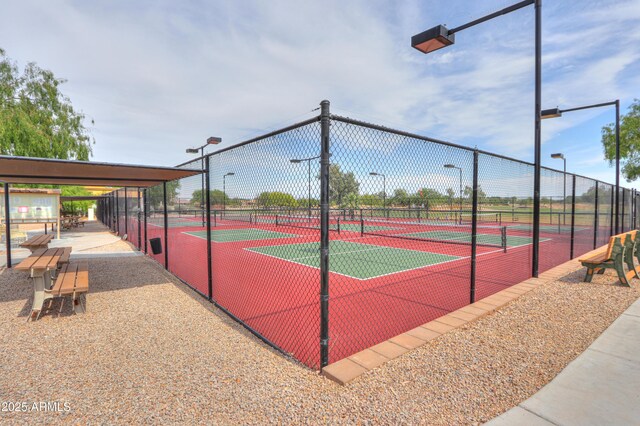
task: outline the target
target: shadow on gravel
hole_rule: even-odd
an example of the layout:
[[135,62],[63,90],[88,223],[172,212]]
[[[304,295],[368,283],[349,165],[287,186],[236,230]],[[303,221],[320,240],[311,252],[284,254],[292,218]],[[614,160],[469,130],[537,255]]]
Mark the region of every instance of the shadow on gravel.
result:
[[[93,293],[108,292],[138,288],[152,285],[165,284],[172,281],[167,277],[152,262],[142,256],[122,257],[101,256],[95,254],[90,258],[82,259],[88,261],[89,271],[89,294]],[[27,271],[20,271],[13,269],[5,269],[0,274],[0,303],[25,299],[25,304],[19,316],[27,315],[31,308],[33,293],[33,285]]]
[[592,285],[618,287],[625,287],[619,281],[614,270],[605,270],[604,274],[594,274],[593,278],[591,283],[583,282],[586,274],[586,268],[581,268],[558,279],[559,282],[567,283],[586,286]]

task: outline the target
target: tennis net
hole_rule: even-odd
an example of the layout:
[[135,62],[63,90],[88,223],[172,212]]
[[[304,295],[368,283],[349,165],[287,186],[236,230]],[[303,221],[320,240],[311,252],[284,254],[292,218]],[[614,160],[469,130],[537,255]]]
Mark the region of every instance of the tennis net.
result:
[[[381,220],[361,219],[361,236],[371,235],[412,240],[468,245],[472,245],[472,226],[463,224],[408,222]],[[506,251],[507,245],[507,226],[484,226],[477,226],[476,239],[476,245],[481,246],[501,248]]]
[[233,223],[233,222],[246,223],[254,223],[254,214],[250,211],[244,211],[222,210],[223,211],[213,212],[214,222],[213,226],[217,226],[220,222],[224,223],[228,222]]
[[[278,227],[289,227],[321,230],[321,221],[319,217],[300,216],[277,214],[272,214],[270,215],[256,215],[256,223],[260,223],[273,224]],[[340,232],[340,225],[341,221],[340,217],[329,217],[329,230]]]

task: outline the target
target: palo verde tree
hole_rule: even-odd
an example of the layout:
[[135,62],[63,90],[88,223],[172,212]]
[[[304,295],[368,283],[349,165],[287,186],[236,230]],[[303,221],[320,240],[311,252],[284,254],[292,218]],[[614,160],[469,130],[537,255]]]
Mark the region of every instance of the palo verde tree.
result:
[[[621,116],[620,127],[620,145],[621,171],[625,179],[630,182],[636,180],[640,175],[640,99],[634,99],[627,113]],[[601,141],[603,145],[605,157],[612,165],[616,158],[615,127],[615,122],[602,127],[602,137]]]
[[34,62],[29,62],[21,73],[15,62],[8,58],[4,50],[0,49],[0,154],[7,155],[67,159],[88,160],[92,152],[93,139],[84,125],[85,116],[74,109],[69,98],[60,91],[60,87],[65,81],[54,76],[53,72],[41,68]]

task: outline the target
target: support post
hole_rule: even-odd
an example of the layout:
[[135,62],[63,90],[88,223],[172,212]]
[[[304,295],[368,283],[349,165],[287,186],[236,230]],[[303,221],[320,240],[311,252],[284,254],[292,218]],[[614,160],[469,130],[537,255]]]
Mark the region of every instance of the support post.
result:
[[624,232],[625,228],[624,218],[625,212],[625,191],[626,190],[622,189],[622,198],[621,207],[620,226],[620,232]]
[[615,231],[616,235],[620,233],[619,222],[619,210],[620,174],[620,104],[619,100],[615,100],[616,116],[615,136],[616,144],[616,158],[615,162],[616,166],[615,189]]
[[12,268],[11,249],[11,233],[10,228],[11,224],[10,217],[10,188],[9,183],[4,182],[4,193],[5,215],[5,229],[6,251],[6,264],[7,268]]
[[572,174],[572,209],[571,216],[570,251],[570,259],[574,259],[574,240],[575,232],[574,234],[575,228],[575,212],[576,190],[576,176]]
[[115,193],[115,197],[116,217],[116,232],[119,236],[120,235],[119,220],[119,202],[118,191],[116,191]]
[[599,228],[599,202],[598,200],[599,196],[598,192],[599,188],[599,182],[596,181],[595,190],[595,211],[594,226],[594,230],[593,249],[597,249],[598,226]]
[[142,244],[141,239],[141,213],[142,215],[141,200],[140,201],[141,194],[139,186],[137,189],[137,217],[138,245],[138,251],[142,250],[141,249]]
[[168,258],[168,223],[167,200],[167,186],[166,182],[163,182],[163,199],[164,221],[164,249],[165,269],[169,270],[168,265],[169,256]]
[[[205,178],[204,174],[201,174],[201,205],[202,225],[205,226],[205,209],[203,205],[206,202],[208,202],[204,193],[205,189],[205,184],[204,180]],[[204,150],[205,146],[201,146],[201,171],[205,166],[205,161],[209,161],[204,159]],[[211,219],[207,219],[208,222]],[[207,183],[206,185],[208,185],[208,181]],[[180,203],[177,204],[180,205]],[[208,179],[208,174],[207,177]],[[208,188],[207,191],[208,193]]]
[[124,213],[125,221],[124,226],[125,230],[124,232],[127,236],[128,234],[128,218],[129,220],[128,213],[128,200],[127,187],[125,187],[124,190]]
[[320,284],[320,367],[323,368],[328,364],[329,354],[329,201],[329,188],[330,144],[330,102],[324,99],[321,103],[321,150],[320,167],[321,181],[320,208],[321,230],[320,253],[320,276],[321,280]]
[[143,188],[143,212],[144,234],[144,250],[145,254],[148,253],[148,248],[147,243],[148,245],[147,228],[148,205],[147,194],[147,188]]
[[210,190],[210,158],[208,155],[205,160],[205,186],[206,190],[205,197],[206,221],[207,249],[207,266],[208,288],[208,297],[209,301],[213,301],[213,291],[212,258],[211,228],[211,213]]
[[614,204],[615,196],[614,192],[615,188],[611,187],[611,198],[610,223],[610,236],[614,236],[614,213],[615,209]]
[[535,0],[535,103],[534,161],[534,185],[533,232],[532,242],[533,246],[532,257],[532,277],[538,277],[539,257],[540,227],[540,195],[541,173],[541,7],[541,0]]
[[479,156],[477,148],[473,154],[473,171],[472,194],[472,218],[471,241],[471,263],[470,286],[470,304],[475,303],[476,281],[476,269],[477,247],[477,224],[478,202],[478,162]]

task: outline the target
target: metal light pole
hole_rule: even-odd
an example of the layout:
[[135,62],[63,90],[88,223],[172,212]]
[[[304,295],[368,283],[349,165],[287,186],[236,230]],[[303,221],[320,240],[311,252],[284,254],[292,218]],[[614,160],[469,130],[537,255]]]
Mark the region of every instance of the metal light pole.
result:
[[563,173],[563,224],[566,224],[566,160],[565,156],[561,153],[553,153],[555,154],[551,154],[551,158],[558,159],[562,159],[564,164]]
[[370,172],[370,175],[373,176],[382,176],[383,180],[383,213],[384,215],[384,210],[386,210],[386,175],[381,173],[374,172]]
[[442,25],[437,26],[412,37],[411,46],[426,54],[455,43],[455,33],[530,5],[534,5],[535,13],[535,72],[534,121],[534,191],[533,232],[532,273],[533,277],[538,277],[539,249],[540,192],[541,158],[541,127],[540,123],[541,95],[541,12],[542,0],[525,0],[496,12],[450,30]]
[[462,222],[462,201],[463,197],[462,176],[462,168],[456,166],[452,164],[445,164],[444,167],[446,168],[453,169],[457,169],[459,172],[459,204],[460,218],[460,222]]
[[230,172],[223,175],[223,210],[226,210],[226,177],[229,176],[234,176],[235,174],[236,173]]
[[561,117],[563,113],[581,110],[610,106],[615,106],[616,112],[615,135],[616,144],[615,151],[616,176],[615,177],[615,225],[615,234],[620,233],[619,226],[619,194],[620,184],[619,180],[620,172],[620,103],[619,99],[614,101],[590,105],[567,109],[562,109],[556,108],[544,110],[541,113],[541,118],[544,119]]
[[290,162],[296,164],[300,163],[304,161],[308,162],[308,215],[310,219],[311,217],[311,171],[310,164],[312,160],[320,158],[319,154],[318,156],[308,158],[300,159],[290,159]]
[[[187,148],[185,153],[196,154],[200,153],[201,157],[201,167],[202,171],[201,176],[201,209],[202,223],[205,227],[205,208],[204,204],[205,198],[205,184],[204,180],[205,178],[204,169],[205,171],[204,162],[204,148],[210,145],[216,145],[222,142],[222,139],[219,137],[209,137],[206,144],[201,146],[197,148]],[[180,203],[177,204],[180,205]]]

